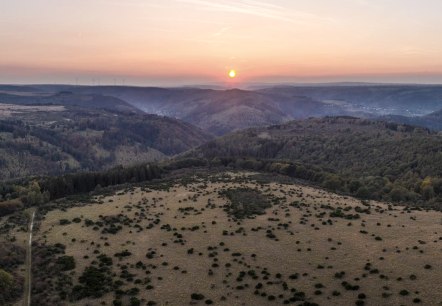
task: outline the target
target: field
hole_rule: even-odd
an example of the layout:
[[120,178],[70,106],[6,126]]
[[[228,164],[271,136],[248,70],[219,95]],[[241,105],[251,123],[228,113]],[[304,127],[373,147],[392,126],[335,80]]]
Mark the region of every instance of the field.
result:
[[54,112],[61,111],[65,110],[64,106],[47,106],[41,105],[27,106],[23,105],[7,104],[0,104],[0,118],[3,117],[9,117],[14,114],[26,113],[39,112]]
[[[331,193],[300,184],[263,181],[255,173],[243,172],[236,173],[226,172],[207,176],[196,176],[170,182],[158,182],[97,196],[88,202],[60,209],[54,209],[39,215],[40,221],[34,237],[33,266],[33,304],[106,305],[271,305],[276,304],[315,305],[440,305],[442,301],[440,282],[442,275],[441,257],[442,253],[442,213],[413,209],[371,201],[367,202]],[[46,263],[45,269],[38,269]]]

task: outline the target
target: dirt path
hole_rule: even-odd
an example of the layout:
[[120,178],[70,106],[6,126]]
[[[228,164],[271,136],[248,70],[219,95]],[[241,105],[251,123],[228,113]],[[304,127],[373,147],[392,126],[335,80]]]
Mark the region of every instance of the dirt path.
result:
[[25,292],[25,296],[23,301],[23,305],[26,306],[30,306],[31,302],[31,292],[32,284],[31,286],[32,268],[32,239],[33,231],[34,219],[36,211],[36,209],[32,209],[29,211],[31,214],[31,216],[28,229],[29,231],[29,235],[27,247],[26,264],[25,262],[26,268],[26,277]]

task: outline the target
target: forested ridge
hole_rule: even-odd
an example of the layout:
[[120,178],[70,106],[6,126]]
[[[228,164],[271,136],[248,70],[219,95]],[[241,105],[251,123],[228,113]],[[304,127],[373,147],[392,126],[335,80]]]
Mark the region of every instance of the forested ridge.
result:
[[9,214],[26,207],[38,206],[50,201],[72,195],[83,194],[105,187],[130,183],[135,183],[153,180],[161,177],[162,170],[159,166],[154,164],[143,163],[127,167],[120,166],[109,170],[97,172],[88,172],[74,173],[60,176],[37,177],[1,183],[0,186],[0,216]]
[[298,164],[298,174],[307,169],[319,169],[321,179],[314,179],[324,186],[366,198],[409,202],[442,203],[442,136],[426,129],[405,125],[347,117],[329,117],[321,119],[312,119],[301,121],[294,121],[287,124],[245,130],[214,140],[187,154],[187,156],[212,160],[227,158],[238,160],[267,160],[285,162],[289,164]]
[[299,179],[336,192],[352,195],[359,198],[389,201],[439,209],[442,208],[442,136],[426,129],[405,125],[347,117],[329,117],[329,118],[295,121],[288,124],[245,130],[209,142],[172,160],[151,164],[144,163],[127,167],[118,167],[103,171],[82,172],[60,176],[32,177],[17,181],[3,183],[0,187],[0,208],[2,214],[10,213],[24,206],[30,206],[74,194],[90,192],[97,188],[128,183],[141,182],[161,177],[161,174],[181,169],[203,168],[242,169],[280,174]]
[[5,180],[36,175],[58,175],[66,173],[82,171],[94,171],[106,169],[119,165],[129,165],[146,161],[158,161],[168,156],[183,152],[203,143],[210,139],[209,135],[189,124],[174,119],[154,115],[138,114],[116,111],[70,108],[66,111],[52,112],[36,112],[20,113],[13,116],[0,119],[0,179]]

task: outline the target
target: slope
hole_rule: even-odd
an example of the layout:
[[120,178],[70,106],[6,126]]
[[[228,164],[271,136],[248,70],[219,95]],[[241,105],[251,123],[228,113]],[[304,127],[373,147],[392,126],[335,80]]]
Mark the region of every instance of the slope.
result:
[[[318,182],[326,187],[368,198],[401,201],[411,201],[442,202],[442,140],[442,136],[425,129],[404,125],[346,117],[329,117],[329,118],[294,121],[286,124],[237,132],[212,141],[186,155],[213,160],[217,158],[230,158],[236,160],[245,158],[282,161],[300,164],[284,170],[294,176],[307,177],[304,173],[319,169],[315,175],[309,173],[309,178]],[[254,165],[258,168],[263,166]]]
[[339,86],[331,85],[313,85],[309,86],[281,86],[262,89],[258,92],[271,93],[285,96],[296,95],[309,97],[318,101],[333,103],[357,110],[376,115],[385,115],[390,114],[408,116],[415,116],[424,115],[440,109],[442,106],[442,86],[436,85],[391,85],[385,84],[375,85],[371,84],[361,85],[343,85]]
[[20,87],[13,91],[0,91],[0,103],[5,104],[28,105],[62,105],[66,107],[79,107],[95,109],[102,109],[122,111],[133,112],[139,112],[139,110],[122,100],[114,97],[97,94],[75,94],[70,91],[48,92],[40,92],[30,91],[34,88],[24,87]]
[[424,116],[420,116],[410,117],[395,115],[383,116],[379,118],[381,120],[399,123],[413,125],[422,127],[430,129],[436,131],[442,131],[442,110],[437,111]]
[[282,97],[278,95],[237,89],[221,90],[190,88],[156,88],[103,86],[101,87],[79,87],[71,90],[82,93],[97,93],[117,97],[129,103],[145,112],[168,116],[180,119],[195,125],[216,135],[222,135],[235,130],[251,127],[262,126],[284,122],[297,118],[307,118],[313,116],[320,116],[328,114],[341,114],[345,112],[338,106],[322,103],[301,95],[293,95],[289,97]]
[[3,113],[0,106],[0,179],[9,179],[33,175],[56,174],[81,170],[97,170],[112,167],[120,164],[124,165],[140,162],[160,160],[172,155],[188,150],[209,140],[210,136],[199,129],[178,120],[159,116],[120,112],[101,109],[88,109],[72,107],[67,108],[50,106],[19,106],[19,109],[14,109],[14,105],[7,105],[14,110]]

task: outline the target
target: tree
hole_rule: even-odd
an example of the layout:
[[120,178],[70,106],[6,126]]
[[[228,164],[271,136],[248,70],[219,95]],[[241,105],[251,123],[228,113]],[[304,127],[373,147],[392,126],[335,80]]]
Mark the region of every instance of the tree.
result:
[[17,191],[18,189],[19,196],[23,203],[27,205],[28,206],[33,206],[42,204],[48,201],[49,201],[50,196],[48,192],[41,192],[40,183],[39,185],[38,181],[34,180],[29,183],[28,186],[17,186]]
[[350,192],[353,193],[357,192],[358,190],[361,186],[361,182],[358,180],[354,180],[350,181],[350,182],[348,186]]
[[0,302],[1,304],[5,304],[13,298],[15,294],[14,285],[14,277],[9,273],[2,269],[0,269]]
[[429,200],[433,198],[435,196],[435,192],[434,191],[433,186],[424,186],[426,187],[422,188],[421,193],[423,197],[425,200]]
[[343,184],[339,177],[336,175],[330,175],[328,176],[327,176],[324,182],[324,187],[334,191],[341,189]]
[[401,186],[394,186],[390,193],[391,200],[394,201],[398,202],[405,201],[408,199],[408,190]]
[[13,276],[9,273],[2,269],[0,269],[0,291],[5,292],[13,285]]
[[3,216],[13,213],[18,210],[22,208],[23,208],[23,204],[21,200],[19,199],[12,199],[2,202],[0,202],[0,217]]

